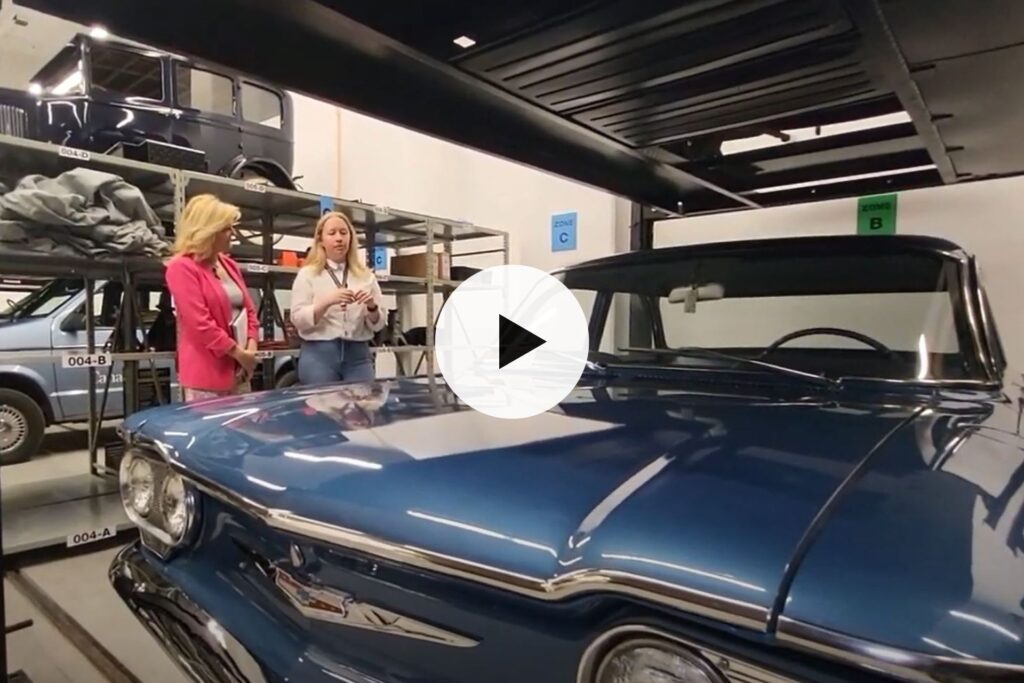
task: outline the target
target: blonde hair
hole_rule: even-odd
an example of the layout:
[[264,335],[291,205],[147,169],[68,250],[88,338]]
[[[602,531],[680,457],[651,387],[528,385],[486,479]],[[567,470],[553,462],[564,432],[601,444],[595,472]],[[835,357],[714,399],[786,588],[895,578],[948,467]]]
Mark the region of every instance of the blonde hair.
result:
[[186,205],[177,223],[174,253],[180,255],[190,255],[200,260],[206,260],[214,256],[214,239],[221,231],[237,222],[241,216],[240,210],[235,206],[222,201],[212,194],[204,194],[193,197]]
[[322,273],[327,260],[326,251],[323,245],[322,234],[327,222],[333,218],[339,219],[347,226],[350,236],[348,249],[345,260],[350,274],[364,275],[368,270],[365,264],[359,259],[359,241],[353,224],[347,216],[339,212],[328,212],[323,214],[317,223],[313,237],[313,244],[305,261],[305,267],[309,267],[317,274]]

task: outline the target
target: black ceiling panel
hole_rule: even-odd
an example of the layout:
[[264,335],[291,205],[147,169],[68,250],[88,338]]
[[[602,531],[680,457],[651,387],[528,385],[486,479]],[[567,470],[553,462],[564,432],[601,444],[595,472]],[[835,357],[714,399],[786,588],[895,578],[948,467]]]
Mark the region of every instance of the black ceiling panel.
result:
[[906,58],[912,66],[992,50],[1024,43],[1024,3],[1019,0],[933,0],[925,4],[919,0],[885,0],[881,6]]
[[[430,0],[291,0],[286,4],[269,0],[177,0],[176,11],[158,17],[138,13],[134,0],[23,0],[26,4],[86,23],[101,22],[127,36],[252,72],[293,88],[382,118],[606,188],[644,202],[696,214],[1024,173],[1024,138],[1018,131],[1024,91],[1018,84],[1019,65],[1024,62],[1024,0],[590,0]],[[195,35],[194,26],[233,24],[234,30],[214,41]],[[452,42],[463,35],[477,42],[467,49]],[[766,135],[785,142],[758,150]],[[274,45],[274,50],[251,50],[252,45]]]
[[[939,117],[936,123],[957,172],[977,177],[986,177],[1020,173],[1024,165],[1024,87],[1019,85],[1024,61],[1024,45],[985,53],[942,61],[915,75],[928,108]],[[1017,83],[1012,87],[1006,87],[1010,83]]]

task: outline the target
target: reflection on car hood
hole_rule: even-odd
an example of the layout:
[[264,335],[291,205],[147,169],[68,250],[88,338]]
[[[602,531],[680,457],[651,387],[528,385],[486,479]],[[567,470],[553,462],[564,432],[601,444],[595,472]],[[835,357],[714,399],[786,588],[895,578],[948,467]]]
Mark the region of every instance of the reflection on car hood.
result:
[[[993,414],[989,403],[955,402],[910,421],[920,408],[911,405],[825,401],[798,394],[787,399],[732,396],[650,388],[580,387],[555,410],[526,420],[504,421],[458,406],[447,390],[430,391],[425,382],[407,381],[270,392],[136,414],[127,426],[170,445],[184,468],[266,506],[525,576],[550,579],[586,568],[622,571],[770,610],[789,560],[813,519],[858,463],[883,442],[868,471],[839,505],[807,557],[808,570],[799,572],[785,614],[836,630],[892,643],[910,595],[921,604],[938,604],[940,593],[963,581],[955,600],[971,603],[971,538],[986,496],[967,478],[949,470],[956,457],[937,468],[935,461],[964,440],[953,437]],[[1024,591],[1024,567],[1007,552],[990,571],[1017,571],[998,595]],[[844,621],[851,605],[884,604],[885,610]],[[927,652],[930,622],[922,618],[915,649]],[[1004,493],[1005,515],[1020,517],[1020,501]],[[934,553],[964,553],[938,564]],[[975,655],[1005,654],[976,644]],[[1004,606],[997,620],[1003,625],[1011,615]],[[996,431],[1004,441],[1016,438],[1010,432]],[[1019,634],[1019,623],[1003,627]]]
[[135,416],[147,420],[144,432],[173,446],[185,468],[265,505],[529,576],[549,578],[587,566],[617,569],[690,584],[699,589],[768,608],[772,602],[787,559],[816,512],[851,469],[887,433],[912,413],[908,408],[876,409],[691,396],[678,393],[622,392],[612,396],[581,389],[556,410],[519,422],[497,419],[457,406],[440,392],[435,403],[425,385],[412,383],[291,391],[215,401]]

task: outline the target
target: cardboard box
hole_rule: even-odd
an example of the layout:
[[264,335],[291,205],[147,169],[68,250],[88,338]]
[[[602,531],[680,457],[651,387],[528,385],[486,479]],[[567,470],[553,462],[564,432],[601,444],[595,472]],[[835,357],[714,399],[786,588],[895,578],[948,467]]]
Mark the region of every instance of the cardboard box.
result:
[[[425,278],[427,274],[427,253],[400,255],[392,256],[390,260],[390,274],[398,276],[419,277]],[[435,274],[438,279],[450,280],[450,256],[443,252],[435,252]]]

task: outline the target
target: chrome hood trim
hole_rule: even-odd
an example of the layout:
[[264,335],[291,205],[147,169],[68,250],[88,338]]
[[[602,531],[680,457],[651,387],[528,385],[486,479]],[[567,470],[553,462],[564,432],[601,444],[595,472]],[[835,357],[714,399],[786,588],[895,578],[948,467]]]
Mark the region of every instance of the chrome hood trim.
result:
[[130,436],[131,445],[154,448],[177,471],[201,491],[226,504],[239,509],[281,532],[322,542],[384,560],[461,579],[545,601],[559,601],[587,593],[615,593],[674,608],[688,613],[759,632],[765,632],[769,611],[760,606],[625,572],[601,569],[585,569],[548,579],[524,575],[405,544],[399,544],[355,530],[325,523],[297,515],[288,510],[267,507],[188,470],[173,454],[173,450],[167,443],[138,434]]

